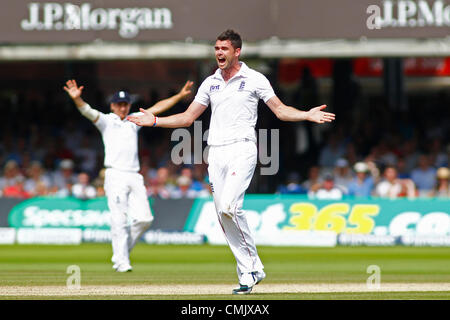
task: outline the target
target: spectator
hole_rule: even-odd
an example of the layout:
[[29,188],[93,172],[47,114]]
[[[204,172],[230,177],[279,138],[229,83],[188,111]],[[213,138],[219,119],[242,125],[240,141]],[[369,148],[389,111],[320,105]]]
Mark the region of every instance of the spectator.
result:
[[3,177],[0,178],[0,190],[2,190],[10,186],[16,185],[17,181],[20,179],[24,179],[24,177],[20,171],[18,163],[14,160],[8,160],[5,165],[4,168],[3,173]]
[[450,167],[450,142],[446,147],[446,151],[447,155],[444,166]]
[[71,186],[77,182],[77,177],[74,171],[74,162],[70,159],[65,159],[60,162],[59,166],[59,170],[56,171],[53,176],[53,181],[54,191],[62,190],[67,188],[71,191]]
[[95,178],[92,184],[96,190],[97,197],[104,197],[105,195],[104,185],[105,173],[106,169],[104,168],[102,168],[99,172],[98,176]]
[[207,171],[207,167],[205,163],[201,163],[203,164],[195,164],[193,167],[192,173],[193,181],[193,187],[195,190],[203,192],[203,190],[206,190],[210,195],[210,188],[206,173]]
[[430,146],[429,147],[429,153],[430,163],[436,168],[442,167],[446,165],[447,163],[447,154],[444,149],[442,145],[442,139],[440,138],[434,138],[431,142]]
[[354,165],[354,169],[356,176],[350,183],[348,187],[348,193],[350,196],[361,197],[370,197],[374,188],[374,182],[373,177],[369,175],[369,166],[364,162],[358,162]]
[[345,155],[346,150],[344,144],[340,141],[339,141],[337,136],[333,134],[330,134],[327,144],[323,147],[320,153],[319,158],[319,166],[326,168],[333,168],[337,160]]
[[72,183],[68,183],[63,187],[58,189],[56,186],[53,186],[50,190],[50,195],[52,195],[56,197],[68,197],[72,195],[72,188],[73,184]]
[[24,189],[32,196],[43,196],[48,194],[51,186],[51,181],[49,177],[45,174],[41,164],[39,161],[33,161],[28,169],[28,178],[25,182]]
[[176,183],[177,181],[177,186],[171,193],[171,198],[177,199],[182,198],[196,198],[198,193],[197,192],[197,191],[192,188],[192,179],[184,175],[181,175],[177,178]]
[[397,166],[396,164],[398,174],[398,178],[403,179],[410,179],[411,177],[411,175],[409,171],[407,170],[405,158],[401,157],[399,159],[398,157]]
[[7,157],[7,160],[12,160],[16,162],[19,167],[23,165],[23,159],[25,153],[26,155],[28,148],[27,140],[23,137],[17,137],[14,142],[14,147],[9,153]]
[[283,194],[305,194],[307,193],[307,189],[306,189],[300,184],[299,179],[300,178],[298,173],[296,172],[291,172],[288,176],[287,180],[285,185],[281,185],[278,189],[278,193]]
[[346,195],[348,192],[348,187],[350,183],[353,179],[353,176],[349,167],[349,165],[348,161],[344,158],[339,158],[336,162],[334,170],[334,182],[337,187],[339,187]]
[[[188,177],[191,181],[190,189],[191,189],[197,193],[197,196],[202,197],[209,196],[209,188],[206,187],[204,183],[204,179],[201,172],[202,168],[198,164],[196,170],[194,166],[194,170],[189,167],[185,167],[181,169],[181,174],[179,175]],[[195,178],[194,175],[194,171],[195,173]]]
[[381,164],[383,166],[395,166],[397,162],[397,158],[396,154],[392,151],[387,140],[389,138],[386,138],[383,140],[375,147],[376,151],[376,158],[377,162]]
[[78,182],[73,185],[72,188],[72,195],[77,198],[83,200],[95,198],[97,194],[96,191],[95,187],[90,184],[90,179],[89,175],[85,172],[82,172],[78,174]]
[[79,147],[74,152],[77,160],[79,164],[79,169],[84,172],[88,173],[90,175],[94,175],[97,168],[97,161],[98,153],[95,149],[91,147],[91,139],[86,134],[82,139]]
[[415,184],[419,192],[419,196],[428,196],[435,186],[436,182],[436,169],[430,165],[430,161],[428,155],[422,154],[419,158],[418,163],[418,167],[411,171],[411,178]]
[[416,192],[414,182],[410,179],[399,179],[397,176],[397,169],[393,166],[387,166],[384,171],[382,181],[377,184],[375,191],[375,195],[381,197],[385,197],[394,199],[400,197],[404,197],[413,198],[416,196]]
[[402,154],[405,160],[406,164],[406,170],[407,172],[411,172],[417,165],[419,156],[420,156],[419,152],[417,150],[417,140],[415,139],[411,139],[404,142],[402,150]]
[[435,187],[430,194],[430,196],[446,198],[446,197],[450,197],[450,170],[446,167],[441,167],[436,171],[436,175],[437,181]]
[[31,195],[26,191],[24,187],[25,179],[23,176],[19,176],[15,181],[15,183],[4,188],[3,191],[3,197],[18,198],[29,198]]
[[320,176],[320,167],[316,166],[311,166],[308,171],[308,179],[302,183],[302,187],[307,190],[310,191],[316,191],[321,185],[323,181],[323,180]]
[[148,196],[158,197],[164,199],[170,198],[172,190],[174,189],[174,186],[169,183],[169,169],[166,167],[161,167],[157,169],[156,178],[151,180],[150,185],[147,189]]
[[308,194],[309,197],[314,199],[325,200],[337,200],[342,199],[342,198],[344,194],[342,190],[336,186],[335,187],[334,178],[332,174],[326,174],[324,178],[324,180],[322,184],[317,190],[318,191],[309,191]]

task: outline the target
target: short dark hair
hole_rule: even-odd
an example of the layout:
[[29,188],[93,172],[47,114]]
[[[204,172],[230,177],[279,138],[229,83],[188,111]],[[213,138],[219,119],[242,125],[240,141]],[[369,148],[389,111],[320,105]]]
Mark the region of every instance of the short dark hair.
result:
[[241,37],[238,33],[231,29],[228,29],[220,34],[217,38],[216,40],[225,41],[225,40],[229,40],[234,48],[236,49],[238,48],[242,48],[242,41]]

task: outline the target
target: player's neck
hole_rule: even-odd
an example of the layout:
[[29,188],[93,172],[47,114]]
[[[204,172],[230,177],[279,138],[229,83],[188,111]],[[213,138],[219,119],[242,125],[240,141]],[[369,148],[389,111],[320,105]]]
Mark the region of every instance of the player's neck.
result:
[[221,71],[222,76],[225,82],[227,82],[234,76],[238,73],[241,67],[239,60],[236,60],[236,62],[228,68]]

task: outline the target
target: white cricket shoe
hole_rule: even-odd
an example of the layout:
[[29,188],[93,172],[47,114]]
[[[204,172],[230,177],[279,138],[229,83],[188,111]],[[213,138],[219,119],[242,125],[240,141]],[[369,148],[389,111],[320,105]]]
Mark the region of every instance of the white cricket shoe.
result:
[[121,264],[117,267],[116,271],[119,272],[131,272],[132,270],[132,266],[129,264],[128,264],[124,263],[126,264]]
[[263,280],[266,276],[265,272],[261,270],[261,271],[252,272],[250,273],[246,273],[242,274],[240,281],[240,287],[233,289],[232,292],[234,294],[247,294],[251,293],[253,286],[257,284]]
[[262,269],[261,271],[257,271],[255,274],[256,278],[256,282],[255,285],[259,283],[264,279],[265,279],[266,275],[264,271]]
[[113,264],[112,268],[115,270],[117,270],[117,269],[119,266],[120,265],[118,261],[117,263],[117,261],[114,255],[113,255],[111,259],[111,261]]

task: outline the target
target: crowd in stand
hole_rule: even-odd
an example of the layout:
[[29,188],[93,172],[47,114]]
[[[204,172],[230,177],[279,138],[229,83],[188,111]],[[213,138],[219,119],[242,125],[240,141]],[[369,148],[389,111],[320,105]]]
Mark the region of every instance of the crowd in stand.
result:
[[[72,159],[64,159],[59,162],[58,169],[52,172],[47,172],[39,161],[32,161],[28,168],[21,168],[15,160],[8,160],[4,166],[3,174],[0,178],[1,197],[27,198],[41,196],[65,197],[71,196],[81,199],[91,199],[105,195],[103,186],[105,169],[101,169],[93,179],[86,171],[75,172],[75,165]],[[142,164],[141,173],[144,177],[148,196],[169,199],[209,197],[210,193],[209,184],[207,180],[205,165],[184,166],[180,167],[172,165],[159,167],[158,169],[151,168],[146,164]]]
[[[331,138],[319,151],[317,164],[310,166],[306,177],[302,180],[297,171],[288,172],[286,182],[280,185],[275,193],[286,194],[304,194],[316,199],[339,199],[345,196],[380,197],[394,198],[403,197],[411,198],[422,197],[450,197],[450,172],[449,167],[450,145],[440,148],[441,142],[436,138],[431,144],[431,149],[437,152],[419,153],[412,140],[398,146],[398,150],[392,150],[383,143],[374,146],[369,154],[363,159],[352,153],[353,148],[339,144],[335,138]],[[87,199],[104,196],[103,184],[104,174],[101,163],[102,156],[100,151],[90,146],[88,139],[81,138],[80,147],[73,152],[61,153],[64,158],[54,158],[57,163],[55,170],[48,170],[44,165],[46,157],[39,159],[30,156],[30,152],[3,154],[4,163],[0,183],[0,196],[26,198],[40,196],[48,196],[61,197],[72,196],[82,199]],[[183,165],[175,165],[169,160],[162,159],[157,166],[151,164],[156,162],[148,160],[149,155],[144,155],[141,159],[141,171],[146,183],[148,196],[163,198],[187,198],[206,197],[210,195],[210,190],[207,173],[207,164]],[[19,142],[19,148],[28,149]]]
[[419,155],[418,165],[410,171],[399,171],[400,167],[404,165],[401,159],[401,165],[387,164],[381,170],[374,161],[360,161],[351,166],[345,158],[339,158],[332,169],[322,169],[318,166],[310,167],[307,181],[300,182],[297,173],[290,173],[287,184],[279,186],[278,193],[285,194],[305,194],[314,199],[341,199],[346,196],[361,197],[377,197],[394,199],[403,197],[408,199],[437,197],[438,198],[450,198],[450,171],[447,166],[443,164],[438,169],[430,165],[429,155]]
[[310,167],[305,181],[301,181],[297,172],[291,172],[288,176],[286,184],[280,185],[277,192],[283,194],[307,194],[310,198],[325,199],[340,199],[345,196],[394,198],[405,197],[410,199],[415,198],[441,197],[450,198],[450,172],[449,168],[450,152],[450,143],[444,149],[440,138],[432,138],[427,153],[419,152],[414,138],[399,144],[394,144],[395,148],[391,148],[383,141],[373,147],[363,159],[356,153],[351,143],[341,144],[336,140],[336,136],[332,136],[324,147],[320,150],[318,164]]

